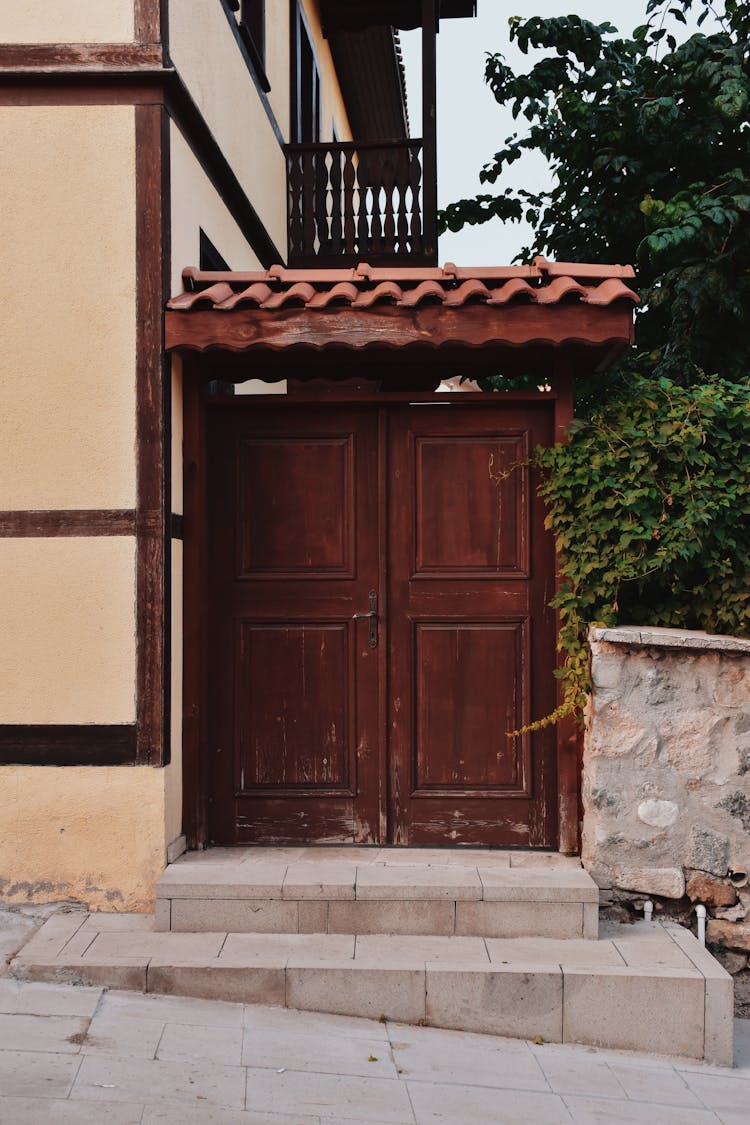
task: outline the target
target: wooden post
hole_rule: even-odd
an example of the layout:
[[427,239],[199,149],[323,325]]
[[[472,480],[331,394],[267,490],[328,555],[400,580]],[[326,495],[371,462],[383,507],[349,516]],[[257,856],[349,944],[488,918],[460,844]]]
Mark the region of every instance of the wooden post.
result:
[[436,107],[436,39],[438,27],[436,0],[422,0],[422,64],[423,138],[423,170],[422,175],[423,191],[424,255],[431,263],[437,263],[437,168]]

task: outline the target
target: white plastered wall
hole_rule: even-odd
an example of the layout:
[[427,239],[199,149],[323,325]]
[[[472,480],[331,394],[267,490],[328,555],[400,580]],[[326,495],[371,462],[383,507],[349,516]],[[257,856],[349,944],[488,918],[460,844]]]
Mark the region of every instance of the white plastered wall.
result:
[[134,0],[2,0],[0,7],[0,43],[98,43],[131,42],[134,38]]

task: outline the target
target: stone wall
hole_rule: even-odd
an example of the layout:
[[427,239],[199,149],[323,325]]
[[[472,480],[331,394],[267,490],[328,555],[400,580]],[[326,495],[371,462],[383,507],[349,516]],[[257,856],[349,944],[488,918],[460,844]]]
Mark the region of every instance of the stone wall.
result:
[[583,864],[601,886],[603,906],[620,915],[637,911],[645,898],[695,929],[695,903],[708,907],[708,941],[731,972],[746,970],[750,948],[750,891],[747,874],[750,869],[750,640],[677,630],[630,628],[594,629],[591,635],[593,690],[587,714],[583,777]]

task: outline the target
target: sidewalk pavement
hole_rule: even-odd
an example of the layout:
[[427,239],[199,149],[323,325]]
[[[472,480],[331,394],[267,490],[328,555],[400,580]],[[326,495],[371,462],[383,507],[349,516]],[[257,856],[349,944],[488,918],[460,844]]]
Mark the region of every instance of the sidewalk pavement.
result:
[[319,1125],[379,1123],[543,1125],[550,1123],[640,1123],[651,1118],[663,1125],[746,1125],[750,1118],[750,1021],[736,1021],[736,1068],[732,1071],[694,1062],[523,1041],[271,1007],[16,981],[0,978],[0,1123],[11,1125],[100,1125]]
[[0,909],[0,1125],[261,1125],[366,1125],[385,1122],[418,1125],[543,1125],[575,1122],[584,1125],[623,1125],[653,1119],[664,1125],[747,1125],[750,1120],[750,1021],[735,1020],[735,1070],[729,1070],[687,1060],[526,1041],[287,1009],[67,985],[20,982],[5,976],[7,962],[57,906]]

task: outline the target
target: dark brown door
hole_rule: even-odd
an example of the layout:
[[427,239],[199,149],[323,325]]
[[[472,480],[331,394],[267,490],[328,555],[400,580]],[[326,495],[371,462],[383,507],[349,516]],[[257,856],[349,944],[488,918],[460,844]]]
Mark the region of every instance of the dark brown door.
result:
[[379,838],[382,763],[378,759],[381,707],[377,647],[370,646],[370,619],[353,617],[369,610],[370,598],[379,588],[378,511],[378,419],[374,410],[268,407],[239,403],[210,409],[207,435],[209,528],[209,756],[214,764],[210,787],[210,834],[213,841],[373,841]]
[[208,431],[209,717],[211,837],[215,842],[346,841],[393,843],[554,844],[556,836],[555,743],[551,731],[508,738],[507,732],[554,708],[554,618],[547,606],[555,575],[552,548],[525,461],[534,445],[551,441],[552,404],[508,404],[494,398],[476,406],[438,399],[434,405],[369,403],[353,405],[238,402],[211,407]]
[[552,730],[510,738],[507,733],[554,709],[554,616],[546,605],[552,593],[554,569],[551,538],[544,533],[542,504],[536,498],[526,462],[533,446],[551,441],[551,414],[546,406],[468,406],[437,403],[428,407],[405,407],[392,413],[390,431],[389,637],[390,821],[393,842],[552,845],[556,840],[555,743]]

